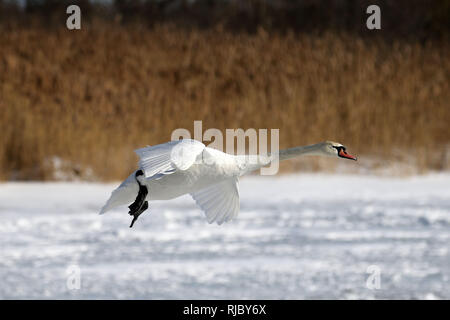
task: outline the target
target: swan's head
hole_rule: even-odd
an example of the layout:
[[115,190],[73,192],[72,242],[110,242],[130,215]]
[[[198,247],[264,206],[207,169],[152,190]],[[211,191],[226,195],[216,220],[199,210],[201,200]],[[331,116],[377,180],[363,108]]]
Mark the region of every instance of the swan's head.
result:
[[341,158],[353,160],[357,161],[357,158],[351,155],[346,152],[346,147],[343,145],[339,143],[331,141],[327,141],[323,143],[323,147],[322,150],[327,154],[331,156],[336,156]]

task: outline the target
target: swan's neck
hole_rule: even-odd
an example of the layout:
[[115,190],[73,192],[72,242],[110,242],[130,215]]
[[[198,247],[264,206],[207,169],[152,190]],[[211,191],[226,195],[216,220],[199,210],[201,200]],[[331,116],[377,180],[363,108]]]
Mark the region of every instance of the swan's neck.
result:
[[293,147],[294,148],[284,149],[279,151],[279,159],[280,161],[289,159],[305,155],[323,155],[322,146],[323,146],[322,142],[317,144],[309,145],[305,146]]
[[274,161],[280,161],[289,159],[305,155],[328,155],[323,151],[324,143],[315,144],[306,146],[301,146],[282,150],[278,152],[278,157],[276,157],[276,154],[260,155],[256,157],[242,156],[235,156],[240,170],[240,175],[259,169],[262,167],[267,165]]

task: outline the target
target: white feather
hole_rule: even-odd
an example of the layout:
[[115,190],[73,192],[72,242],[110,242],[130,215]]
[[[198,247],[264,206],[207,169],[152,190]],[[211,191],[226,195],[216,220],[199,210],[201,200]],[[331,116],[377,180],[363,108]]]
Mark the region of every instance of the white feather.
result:
[[140,168],[143,170],[146,178],[160,178],[164,175],[173,173],[177,170],[186,170],[193,165],[198,155],[201,154],[205,147],[205,145],[199,141],[188,139],[183,140],[173,141],[167,143],[135,150],[140,158],[139,163]]
[[217,222],[220,225],[231,220],[236,217],[239,211],[239,204],[238,181],[238,177],[230,178],[224,181],[215,184],[197,192],[191,194],[197,204],[204,212],[209,223]]

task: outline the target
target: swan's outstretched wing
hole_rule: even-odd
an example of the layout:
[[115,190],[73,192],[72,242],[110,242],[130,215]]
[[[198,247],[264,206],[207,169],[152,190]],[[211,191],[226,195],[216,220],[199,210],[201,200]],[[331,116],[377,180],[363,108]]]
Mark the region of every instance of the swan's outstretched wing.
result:
[[198,155],[201,154],[205,147],[204,144],[196,140],[188,139],[173,141],[158,145],[134,150],[140,158],[139,165],[144,172],[145,177],[157,179],[163,176],[163,175],[172,173],[178,170],[187,170],[195,161]]
[[215,184],[197,192],[191,194],[197,204],[205,213],[209,223],[217,222],[220,226],[224,222],[230,221],[238,215],[239,211],[239,206],[238,177],[234,178],[231,178],[219,183]]

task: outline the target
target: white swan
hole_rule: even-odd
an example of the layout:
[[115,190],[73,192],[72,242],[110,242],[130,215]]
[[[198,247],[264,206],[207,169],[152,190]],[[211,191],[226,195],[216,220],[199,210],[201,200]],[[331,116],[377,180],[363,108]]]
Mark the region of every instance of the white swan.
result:
[[[197,140],[185,139],[144,148],[135,151],[140,158],[138,170],[134,172],[116,189],[112,193],[108,201],[101,210],[100,215],[115,207],[133,202],[130,206],[129,214],[134,216],[131,227],[141,213],[147,209],[149,200],[163,200],[172,199],[185,194],[190,193],[198,205],[205,212],[208,223],[217,222],[219,225],[236,217],[239,211],[238,177],[267,165],[278,159],[272,155],[251,157],[243,155],[232,155],[207,147]],[[342,144],[330,141],[282,150],[279,153],[279,161],[305,155],[317,155],[339,157],[347,159],[356,160],[354,156],[349,155]]]

